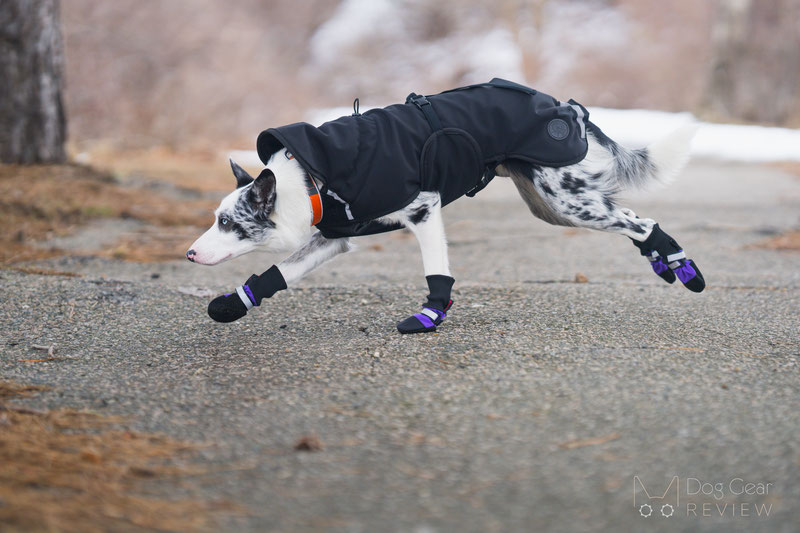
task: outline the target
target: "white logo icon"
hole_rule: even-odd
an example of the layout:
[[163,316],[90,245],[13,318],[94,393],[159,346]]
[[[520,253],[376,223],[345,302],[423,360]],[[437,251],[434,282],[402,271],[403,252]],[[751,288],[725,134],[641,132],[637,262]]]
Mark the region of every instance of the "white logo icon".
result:
[[639,476],[634,476],[634,509],[638,510],[640,516],[647,518],[653,516],[655,510],[659,510],[662,517],[668,518],[674,515],[675,511],[680,506],[679,487],[679,476],[673,476],[666,488],[662,489],[663,485],[658,486],[658,490],[653,490],[652,484],[650,492],[645,486]]

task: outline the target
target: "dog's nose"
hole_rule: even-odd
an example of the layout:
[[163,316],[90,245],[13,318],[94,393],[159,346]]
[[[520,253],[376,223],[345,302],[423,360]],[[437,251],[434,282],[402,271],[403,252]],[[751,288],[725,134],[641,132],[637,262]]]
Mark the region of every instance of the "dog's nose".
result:
[[191,249],[186,252],[186,258],[190,261],[194,262],[196,253],[193,249]]

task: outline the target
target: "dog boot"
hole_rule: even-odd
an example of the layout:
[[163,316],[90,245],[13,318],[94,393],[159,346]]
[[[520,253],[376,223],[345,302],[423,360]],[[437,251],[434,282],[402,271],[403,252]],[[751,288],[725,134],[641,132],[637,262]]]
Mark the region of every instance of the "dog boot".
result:
[[674,283],[676,276],[674,272],[669,267],[656,250],[653,250],[648,253],[642,250],[642,254],[647,258],[650,263],[651,267],[656,274],[670,284]]
[[232,322],[246,315],[248,311],[254,307],[259,306],[263,298],[269,298],[277,292],[287,288],[285,281],[277,266],[274,265],[260,276],[252,275],[245,284],[237,288],[235,292],[220,296],[211,301],[208,306],[208,315],[217,322]]
[[688,289],[694,292],[702,292],[705,287],[705,281],[698,267],[691,259],[687,259],[682,249],[674,239],[660,229],[659,225],[655,224],[650,235],[646,240],[641,242],[633,240],[634,244],[640,249],[642,255],[648,258],[655,273],[669,283],[673,283],[677,277]]
[[435,331],[437,326],[441,324],[453,302],[450,298],[451,290],[455,280],[451,277],[442,275],[425,276],[430,292],[422,311],[404,320],[397,325],[399,333],[419,333]]

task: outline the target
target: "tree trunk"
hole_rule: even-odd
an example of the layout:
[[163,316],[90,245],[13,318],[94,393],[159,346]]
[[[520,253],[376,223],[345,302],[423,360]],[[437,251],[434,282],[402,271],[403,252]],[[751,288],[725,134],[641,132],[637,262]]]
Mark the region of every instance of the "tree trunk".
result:
[[713,32],[713,49],[709,85],[704,106],[715,118],[726,119],[730,118],[782,125],[795,124],[800,120],[800,14],[800,0],[717,0]]
[[63,77],[63,44],[59,22],[59,0],[0,0],[0,162],[29,164],[34,163],[60,162],[65,159],[64,145],[66,134],[66,122],[62,99]]

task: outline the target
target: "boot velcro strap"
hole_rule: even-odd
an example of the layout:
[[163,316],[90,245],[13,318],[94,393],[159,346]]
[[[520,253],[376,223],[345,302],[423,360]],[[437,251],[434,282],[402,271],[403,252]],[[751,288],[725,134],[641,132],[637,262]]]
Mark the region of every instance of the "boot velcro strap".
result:
[[435,321],[440,320],[446,317],[446,314],[443,312],[432,308],[424,307],[420,314],[423,314]]
[[668,255],[666,259],[668,263],[670,263],[686,258],[686,256],[683,250],[679,250],[678,252]]
[[235,290],[248,311],[254,307],[254,303],[246,293],[244,288],[245,286],[240,286]]
[[432,328],[440,324],[447,315],[443,312],[433,308],[423,307],[423,310],[419,313],[417,313],[413,316],[426,328]]

